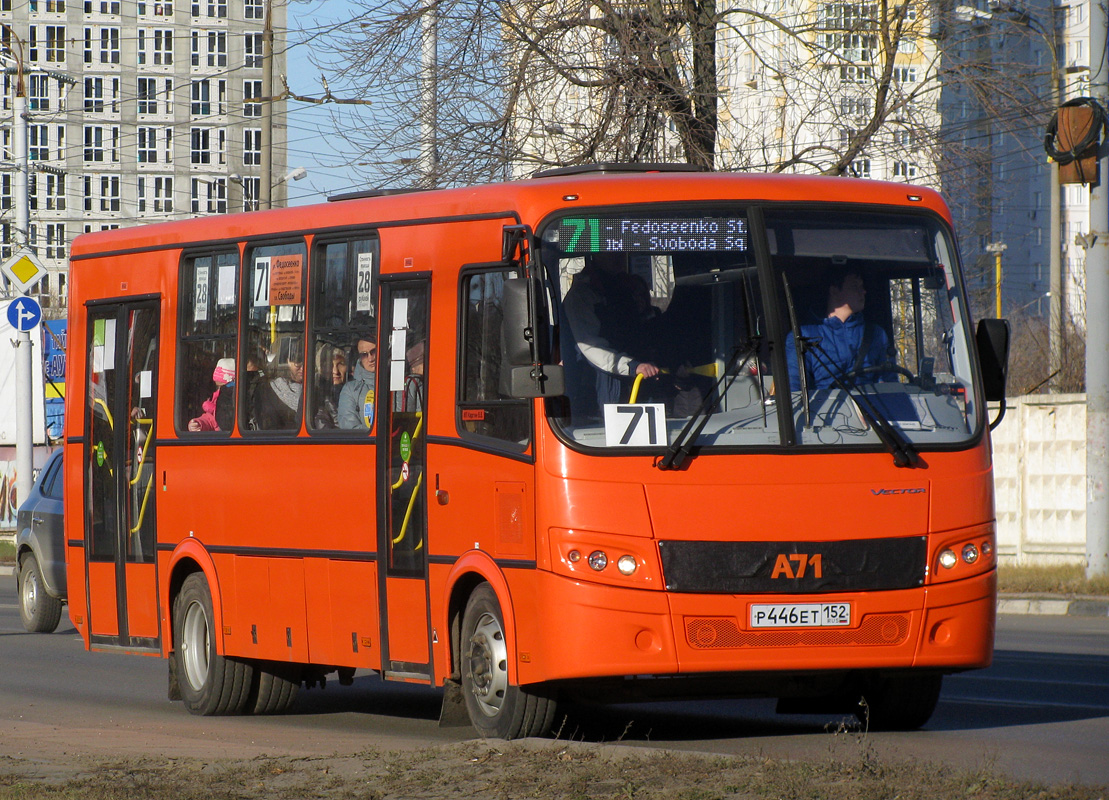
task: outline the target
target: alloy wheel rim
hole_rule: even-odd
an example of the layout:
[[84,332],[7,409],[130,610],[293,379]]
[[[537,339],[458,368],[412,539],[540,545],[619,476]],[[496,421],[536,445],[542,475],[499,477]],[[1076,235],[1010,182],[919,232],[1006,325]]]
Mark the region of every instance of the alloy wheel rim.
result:
[[199,602],[192,602],[186,611],[182,634],[183,663],[189,684],[197,690],[202,689],[207,681],[210,652],[210,640],[207,616],[203,607]]
[[503,631],[499,622],[492,614],[485,613],[481,616],[470,639],[469,654],[469,668],[471,679],[472,693],[480,709],[486,716],[493,717],[500,713],[508,686],[507,657],[507,648]]

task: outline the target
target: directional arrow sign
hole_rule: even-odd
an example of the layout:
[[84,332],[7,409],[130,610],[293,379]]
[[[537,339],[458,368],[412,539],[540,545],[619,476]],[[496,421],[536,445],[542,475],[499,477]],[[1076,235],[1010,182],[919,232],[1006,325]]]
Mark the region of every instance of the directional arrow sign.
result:
[[22,250],[0,265],[0,270],[15,286],[18,292],[26,293],[47,274],[47,269],[31,250]]
[[30,297],[19,297],[10,303],[7,310],[7,318],[12,327],[21,332],[28,332],[38,325],[42,318],[42,310],[38,301]]

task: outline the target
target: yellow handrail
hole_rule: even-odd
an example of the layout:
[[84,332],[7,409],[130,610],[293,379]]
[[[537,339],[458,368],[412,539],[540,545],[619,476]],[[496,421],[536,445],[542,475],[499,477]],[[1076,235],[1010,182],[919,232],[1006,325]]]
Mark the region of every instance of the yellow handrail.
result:
[[100,398],[93,398],[93,404],[102,406],[105,414],[109,423],[110,428],[114,431],[114,422],[109,408],[106,402]]
[[[140,466],[145,463],[148,449],[152,439],[152,430],[148,430],[139,459]],[[140,418],[135,420],[136,424],[141,425],[145,424],[152,427],[153,419]],[[139,480],[142,474],[141,469],[136,471],[135,477],[128,484],[133,487]]]
[[400,532],[397,537],[392,540],[393,545],[399,544],[406,537],[407,526],[409,523],[416,499],[422,485],[423,473],[421,472],[411,495],[402,524]]
[[[689,370],[690,372],[711,377],[717,377],[719,373],[719,365],[715,362],[698,366]],[[630,395],[629,403],[633,404],[637,402],[638,393],[644,377],[642,374],[636,374]],[[660,373],[668,374],[671,371],[661,368]]]
[[129,530],[132,536],[136,534],[142,526],[148,499],[150,495],[154,477],[153,472],[149,476],[141,505],[139,510],[138,519],[134,527]]
[[629,400],[629,403],[636,403],[639,390],[644,377],[642,374],[637,374],[634,380]]

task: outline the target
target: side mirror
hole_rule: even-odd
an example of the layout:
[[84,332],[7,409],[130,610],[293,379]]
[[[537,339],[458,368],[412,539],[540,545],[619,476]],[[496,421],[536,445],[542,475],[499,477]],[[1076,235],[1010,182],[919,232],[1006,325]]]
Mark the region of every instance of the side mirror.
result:
[[502,368],[509,371],[509,394],[519,398],[558,396],[565,392],[562,366],[545,364],[548,359],[548,328],[541,284],[535,277],[507,279],[504,284],[503,296],[502,343]]
[[1000,403],[999,416],[990,424],[991,430],[999,424],[1005,413],[1006,387],[1011,333],[1009,322],[1004,319],[981,319],[976,332],[976,342],[982,374],[984,396],[987,401]]

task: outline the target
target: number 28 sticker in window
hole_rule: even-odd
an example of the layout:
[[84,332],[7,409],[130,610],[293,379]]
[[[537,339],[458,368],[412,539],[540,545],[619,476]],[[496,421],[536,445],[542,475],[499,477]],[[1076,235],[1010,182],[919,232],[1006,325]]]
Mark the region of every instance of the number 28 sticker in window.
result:
[[627,446],[662,446],[667,444],[665,406],[661,404],[605,404],[604,415],[606,446],[612,447]]

